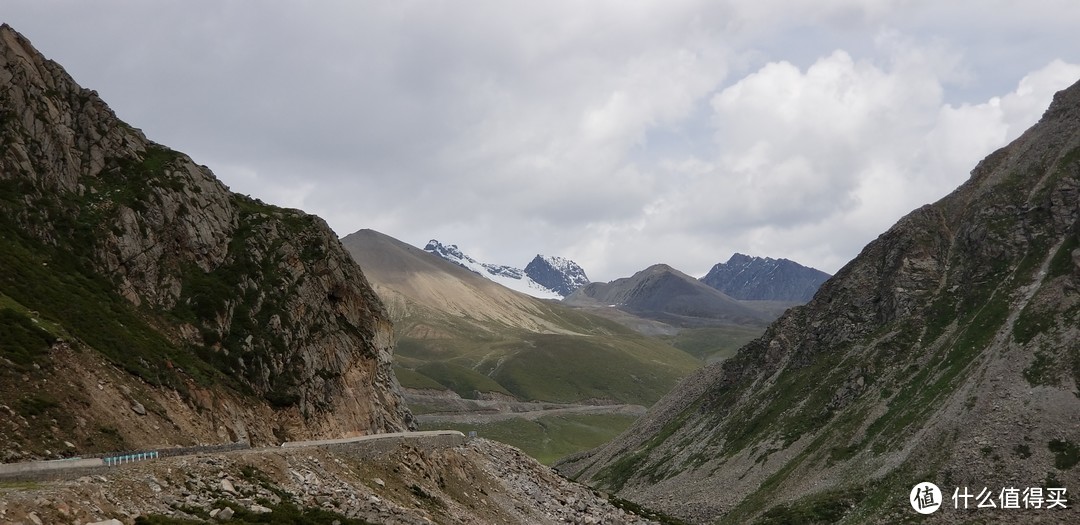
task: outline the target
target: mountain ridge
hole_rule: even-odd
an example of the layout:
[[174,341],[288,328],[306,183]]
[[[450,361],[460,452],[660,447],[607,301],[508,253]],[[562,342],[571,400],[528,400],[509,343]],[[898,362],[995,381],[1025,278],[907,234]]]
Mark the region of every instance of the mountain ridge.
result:
[[[793,308],[729,360],[705,368],[682,382],[630,429],[608,445],[566,461],[558,468],[567,475],[693,522],[793,521],[798,517],[828,511],[832,521],[894,523],[914,516],[907,496],[918,481],[936,481],[947,494],[964,487],[1070,487],[1080,482],[1075,460],[1066,452],[1080,444],[1080,421],[1078,330],[1080,270],[1080,209],[1075,205],[1080,183],[1080,87],[1080,82],[1058,93],[1038,124],[979,163],[965,183],[940,201],[913,211],[872,242],[823,286],[807,305]],[[981,509],[986,520],[1075,522],[1075,511],[1012,513]],[[971,519],[946,503],[934,518],[949,521]]]
[[809,301],[817,290],[831,275],[784,258],[757,257],[736,253],[727,262],[714,265],[707,274],[700,279],[704,283],[736,299],[747,300],[760,300],[789,301],[802,304]]
[[589,282],[584,270],[571,260],[556,256],[536,255],[524,269],[511,266],[480,262],[466,254],[455,244],[446,245],[433,238],[425,245],[424,250],[459,266],[511,289],[541,299],[561,299],[576,289]]

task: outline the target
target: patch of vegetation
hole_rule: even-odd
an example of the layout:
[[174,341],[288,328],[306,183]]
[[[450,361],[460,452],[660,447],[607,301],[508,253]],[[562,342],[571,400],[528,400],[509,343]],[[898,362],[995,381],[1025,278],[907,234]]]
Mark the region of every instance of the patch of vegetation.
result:
[[755,522],[759,525],[808,525],[839,522],[857,505],[867,496],[860,488],[838,491],[832,491],[803,498],[793,503],[780,505],[767,511]]
[[1055,439],[1048,443],[1048,449],[1055,454],[1055,467],[1061,470],[1066,470],[1070,469],[1078,463],[1080,463],[1080,447],[1068,440]]
[[[272,510],[268,513],[256,513],[236,503],[219,501],[214,507],[218,508],[229,507],[235,512],[229,522],[238,524],[305,525],[375,525],[370,522],[354,518],[349,518],[339,513],[319,508],[310,508],[300,507],[292,503],[285,502],[275,505],[265,505]],[[188,520],[155,514],[136,517],[135,521],[136,525],[187,525],[205,522],[199,520]]]
[[1072,253],[1075,249],[1080,248],[1080,239],[1076,233],[1070,233],[1052,259],[1048,268],[1047,279],[1051,279],[1057,277],[1070,274],[1075,271],[1075,267],[1072,257]]
[[443,390],[447,387],[435,380],[417,371],[394,364],[394,372],[401,386],[405,388],[420,389]]
[[631,501],[612,495],[608,497],[609,503],[616,507],[636,515],[659,523],[662,525],[689,525],[688,523],[675,517],[673,517],[662,512],[653,510]]
[[829,458],[830,462],[834,462],[845,461],[855,456],[862,448],[862,442],[840,447],[834,447],[830,449]]
[[282,489],[264,472],[256,467],[249,465],[243,465],[240,470],[240,474],[242,478],[251,483],[256,484],[278,496],[282,502],[287,502],[294,500],[294,496]]
[[444,388],[452,390],[464,398],[475,399],[478,392],[495,392],[507,395],[512,395],[510,391],[505,388],[493,379],[469,368],[448,362],[433,362],[421,366],[416,369],[417,375],[422,375],[438,383]]
[[681,330],[676,336],[667,339],[669,344],[691,355],[709,363],[719,362],[734,356],[738,349],[750,341],[762,335],[764,328],[740,326],[717,327],[688,329]]
[[662,343],[641,338],[630,339],[599,336],[586,338],[578,336],[551,334],[534,334],[527,339],[528,346],[515,353],[511,359],[507,360],[490,376],[519,398],[556,402],[571,402],[587,399],[606,399],[645,405],[650,405],[667,393],[678,380],[700,366],[700,362],[687,354]]
[[506,391],[523,400],[570,402],[601,398],[626,403],[650,405],[666,393],[677,381],[702,365],[701,361],[655,338],[647,337],[606,319],[554,305],[539,302],[535,314],[545,321],[579,334],[540,334],[497,322],[444,314],[416,308],[407,318],[395,320],[395,330],[399,337],[395,357],[397,364],[421,373],[443,384],[443,379],[419,368],[424,363],[444,362],[470,369],[497,382]]
[[[223,380],[185,350],[179,348],[153,328],[135,308],[115,292],[115,286],[97,272],[85,251],[74,252],[44,243],[23,233],[11,220],[10,214],[2,213],[5,203],[0,197],[0,293],[51,322],[62,327],[76,339],[99,351],[117,365],[153,384],[182,388],[183,382],[168,363],[181,367],[193,377],[206,383]],[[13,185],[13,181],[0,181],[0,187]]]
[[1027,367],[1023,370],[1023,376],[1031,386],[1052,386],[1060,384],[1057,362],[1045,351],[1040,349],[1035,351],[1035,358],[1031,365]]
[[647,457],[648,452],[655,448],[655,443],[633,452],[621,455],[618,460],[605,467],[596,475],[596,479],[613,492],[617,492],[621,490],[630,479],[636,475],[641,474],[639,467]]
[[788,369],[779,376],[775,384],[760,394],[759,402],[743,404],[739,411],[727,417],[728,421],[739,421],[734,425],[726,425],[715,441],[724,440],[724,456],[730,456],[770,435],[781,439],[785,448],[799,439],[805,434],[821,428],[834,416],[827,406],[835,390],[824,386],[836,383],[827,378],[840,377],[847,375],[849,368],[838,363],[841,351],[837,350],[826,354],[819,354],[809,366]]
[[17,405],[21,414],[25,416],[40,416],[59,406],[58,402],[46,393],[32,393],[20,399]]
[[984,301],[979,308],[973,308],[977,300],[969,298],[965,302],[974,304],[964,307],[972,313],[957,324],[960,328],[951,341],[947,341],[944,347],[915,369],[913,376],[905,379],[897,394],[890,400],[887,411],[867,428],[867,439],[880,435],[886,436],[886,442],[899,443],[904,439],[903,431],[934,407],[939,398],[952,392],[956,381],[978,356],[990,343],[1008,316],[1009,308],[1006,291],[996,289],[996,283],[988,282],[971,293],[971,297],[983,297]]
[[9,360],[17,367],[21,369],[27,369],[34,364],[44,364],[47,360],[48,351],[55,339],[50,333],[40,328],[29,318],[10,308],[2,308],[0,312],[0,336],[0,356]]
[[597,473],[596,479],[605,483],[612,492],[619,492],[630,478],[637,476],[646,476],[655,480],[662,479],[673,470],[673,465],[664,460],[658,461],[647,467],[644,466],[645,461],[656,447],[667,441],[677,430],[683,426],[690,415],[696,413],[701,406],[699,402],[692,405],[670,421],[646,442],[642,446],[630,453],[622,455],[618,461],[613,462]]
[[1032,453],[1030,447],[1026,444],[1020,444],[1013,447],[1013,452],[1015,456],[1021,459],[1026,459],[1031,457]]
[[481,424],[440,423],[423,425],[421,429],[452,429],[466,433],[476,431],[478,436],[508,444],[518,448],[541,463],[549,466],[564,456],[594,448],[608,442],[627,428],[636,420],[635,416],[616,414],[566,414],[542,416],[533,421],[517,418]]

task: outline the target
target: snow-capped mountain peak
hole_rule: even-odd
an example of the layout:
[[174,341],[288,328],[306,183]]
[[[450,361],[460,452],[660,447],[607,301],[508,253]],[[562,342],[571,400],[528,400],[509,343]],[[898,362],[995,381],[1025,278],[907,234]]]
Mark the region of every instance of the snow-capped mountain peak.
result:
[[573,261],[562,257],[537,255],[524,269],[526,275],[543,286],[556,292],[565,297],[581,287],[586,285],[590,282],[583,269]]
[[513,266],[501,265],[480,262],[467,255],[456,245],[447,245],[433,239],[428,242],[424,250],[509,288],[535,297],[547,299],[560,299],[589,282],[583,270],[574,261],[560,257],[546,257],[538,255],[524,270]]

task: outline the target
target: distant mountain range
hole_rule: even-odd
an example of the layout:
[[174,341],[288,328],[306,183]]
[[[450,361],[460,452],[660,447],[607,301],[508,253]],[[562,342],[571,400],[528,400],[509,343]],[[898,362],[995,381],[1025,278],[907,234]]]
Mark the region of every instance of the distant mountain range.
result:
[[584,271],[575,261],[559,257],[538,255],[523,269],[515,267],[481,262],[464,253],[458,246],[453,244],[447,245],[433,239],[427,243],[424,250],[448,261],[514,290],[542,299],[561,299],[590,282]]
[[761,325],[776,317],[753,308],[665,264],[656,264],[627,278],[617,279],[608,283],[592,283],[581,288],[566,299],[567,303],[582,306],[607,306],[645,317],[662,321],[674,326],[691,327],[720,323]]
[[432,242],[425,251],[372,230],[362,230],[341,239],[344,246],[352,254],[389,310],[397,339],[395,367],[400,383],[414,391],[451,390],[466,398],[488,398],[565,403],[599,402],[649,405],[674,386],[677,381],[701,365],[700,361],[659,339],[648,337],[619,324],[571,307],[559,301],[542,300],[500,285],[501,280],[516,284],[536,282],[507,276],[519,275],[513,269],[481,264],[454,247]]
[[[784,258],[757,257],[736,253],[726,262],[717,264],[699,281],[732,299],[754,301],[776,301],[793,305],[808,302],[817,290],[831,275]],[[541,299],[561,299],[566,298],[591,283],[584,270],[576,262],[562,257],[538,255],[523,268],[511,266],[481,262],[466,254],[456,244],[445,244],[433,239],[423,249],[428,252],[509,288]],[[656,265],[645,270],[641,275],[663,273],[663,269],[677,271],[666,265]],[[602,289],[607,290],[608,286],[594,286],[588,296],[592,297]],[[635,300],[639,303],[646,300],[642,290],[637,290]],[[662,291],[662,287],[653,289],[671,296],[672,291]],[[673,283],[684,281],[681,277],[667,281]],[[715,317],[713,310],[704,317]],[[656,305],[651,304],[646,307],[654,310]],[[618,280],[608,284],[616,284],[623,280]],[[680,276],[691,278],[679,272]]]
[[786,301],[801,303],[808,302],[820,287],[831,275],[786,259],[779,259],[756,257],[736,253],[725,263],[717,263],[700,281],[736,299],[751,300]]

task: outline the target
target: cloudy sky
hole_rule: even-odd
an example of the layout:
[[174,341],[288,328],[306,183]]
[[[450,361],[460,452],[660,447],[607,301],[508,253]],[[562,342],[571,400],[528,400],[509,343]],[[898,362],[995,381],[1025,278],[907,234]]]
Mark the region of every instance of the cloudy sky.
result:
[[662,261],[698,277],[734,252],[784,257],[833,273],[904,213],[943,196],[965,180],[977,161],[1017,136],[1037,120],[1055,92],[1080,79],[1079,3],[1074,0],[872,0],[458,1],[302,2],[266,1],[4,0],[0,18],[24,34],[47,56],[63,64],[81,85],[97,90],[122,119],[210,168],[234,190],[323,216],[340,236],[369,227],[421,247],[430,237],[458,245],[479,260],[523,266],[538,252],[578,260],[593,280],[612,280]]

